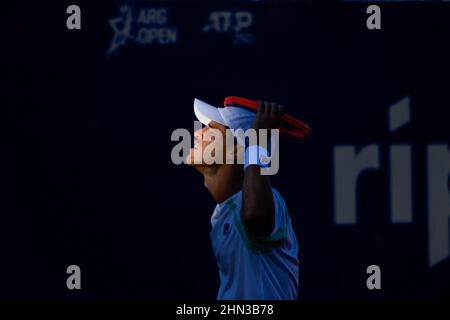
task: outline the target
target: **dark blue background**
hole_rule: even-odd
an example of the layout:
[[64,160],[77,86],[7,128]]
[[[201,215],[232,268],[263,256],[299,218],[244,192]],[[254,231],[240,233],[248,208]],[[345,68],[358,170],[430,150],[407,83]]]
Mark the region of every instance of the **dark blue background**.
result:
[[[209,239],[210,217],[215,205],[205,188],[200,175],[192,169],[173,165],[170,158],[172,130],[182,127],[192,129],[194,96],[220,106],[227,94],[281,102],[294,115],[308,122],[314,131],[306,141],[287,139],[283,142],[280,171],[272,182],[285,198],[300,241],[301,281],[300,296],[306,299],[363,298],[374,299],[448,297],[450,293],[449,260],[429,269],[425,177],[425,148],[428,143],[449,143],[450,30],[449,5],[382,4],[382,30],[370,31],[366,28],[366,4],[270,3],[183,1],[162,3],[169,11],[169,24],[178,27],[178,44],[169,47],[141,46],[131,43],[107,56],[113,33],[107,21],[118,15],[121,1],[77,1],[82,10],[82,31],[68,31],[65,26],[67,1],[22,1],[8,5],[6,24],[7,35],[2,46],[4,86],[6,144],[2,149],[2,194],[0,222],[0,298],[107,298],[214,299],[218,286],[218,272]],[[366,174],[360,184],[358,225],[337,227],[334,222],[333,193],[333,146],[343,144],[361,147],[376,142],[381,146],[381,171]],[[414,161],[414,224],[391,225],[388,202],[387,146],[394,143],[412,144]],[[205,35],[200,32],[212,10],[245,8],[255,12],[255,44],[248,46],[232,47],[229,36]],[[388,107],[405,96],[411,96],[412,122],[398,133],[388,134]],[[66,289],[66,267],[72,264],[80,265],[82,272],[82,291],[75,292]],[[366,289],[366,266],[378,264],[382,271],[382,290],[374,292]]]

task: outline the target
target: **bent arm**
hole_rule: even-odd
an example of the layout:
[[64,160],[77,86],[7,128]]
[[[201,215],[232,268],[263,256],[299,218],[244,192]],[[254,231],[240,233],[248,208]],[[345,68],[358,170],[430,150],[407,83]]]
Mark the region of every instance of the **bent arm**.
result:
[[[257,165],[251,165],[246,168],[243,185],[243,203],[241,216],[244,224],[250,231],[259,236],[266,236],[270,235],[273,229],[275,212],[273,195],[269,176],[261,174],[261,168]],[[271,103],[258,101],[258,107],[255,119],[252,126],[254,130],[264,129],[268,130],[273,129],[278,129],[283,111],[283,107],[276,103]]]
[[261,175],[261,168],[255,165],[251,165],[246,169],[243,184],[243,203],[241,217],[244,224],[252,233],[261,236],[267,236],[271,234],[274,224],[274,204],[272,190],[269,176]]

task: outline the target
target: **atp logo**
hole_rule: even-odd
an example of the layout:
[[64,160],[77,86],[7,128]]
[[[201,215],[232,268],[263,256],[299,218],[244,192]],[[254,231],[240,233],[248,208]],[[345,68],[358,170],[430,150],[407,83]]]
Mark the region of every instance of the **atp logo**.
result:
[[[390,200],[390,211],[391,223],[413,223],[413,201],[412,192],[413,188],[412,173],[412,145],[390,145],[382,149],[379,144],[369,144],[357,152],[355,146],[347,145],[334,146],[334,204],[335,224],[340,225],[351,225],[357,223],[357,196],[358,180],[367,170],[380,170],[380,157],[383,151],[387,153],[386,159],[389,171],[384,173],[388,175],[389,185],[386,189]],[[450,195],[448,182],[450,171],[450,153],[449,144],[430,144],[426,146],[426,187],[428,235],[429,268],[449,257],[449,229],[450,207]],[[394,133],[410,122],[410,98],[406,97],[389,108],[389,127],[390,133]]]
[[248,11],[214,11],[210,13],[208,24],[203,27],[203,32],[208,33],[212,32],[217,33],[228,34],[226,33],[232,34],[232,44],[237,45],[246,45],[254,43],[254,34],[249,32],[248,29],[252,27],[254,23],[254,14]]

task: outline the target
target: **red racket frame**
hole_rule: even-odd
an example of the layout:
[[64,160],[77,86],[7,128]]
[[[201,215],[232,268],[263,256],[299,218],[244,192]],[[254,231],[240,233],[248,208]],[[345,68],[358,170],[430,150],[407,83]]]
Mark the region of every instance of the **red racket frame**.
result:
[[[283,122],[292,128],[280,127],[280,133],[291,136],[297,138],[303,138],[309,135],[311,131],[310,127],[306,124],[300,120],[288,114],[284,113],[281,118]],[[257,109],[258,102],[252,100],[240,97],[234,96],[229,96],[224,99],[224,107],[228,107],[232,106],[239,107],[255,112]]]

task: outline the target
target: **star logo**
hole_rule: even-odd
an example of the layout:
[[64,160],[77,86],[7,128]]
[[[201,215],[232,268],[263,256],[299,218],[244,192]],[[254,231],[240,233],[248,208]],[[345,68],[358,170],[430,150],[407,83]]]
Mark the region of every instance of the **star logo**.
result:
[[117,17],[109,20],[110,25],[114,31],[114,35],[110,46],[108,52],[109,55],[119,48],[126,45],[127,41],[131,36],[130,31],[131,33],[131,26],[133,21],[131,9],[127,5],[120,7],[120,15]]

